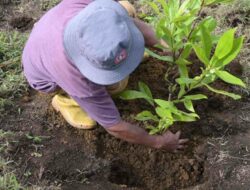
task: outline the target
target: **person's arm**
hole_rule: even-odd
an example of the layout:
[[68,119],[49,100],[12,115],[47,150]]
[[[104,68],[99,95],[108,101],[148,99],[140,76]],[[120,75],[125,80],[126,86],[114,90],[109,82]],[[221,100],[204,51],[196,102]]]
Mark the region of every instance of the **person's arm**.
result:
[[163,149],[171,151],[184,148],[185,142],[188,140],[184,139],[180,139],[180,133],[173,134],[169,131],[163,135],[153,136],[149,135],[145,130],[135,125],[122,121],[118,110],[109,94],[104,86],[100,86],[85,79],[78,82],[83,95],[81,97],[70,95],[88,114],[88,115],[106,129],[107,132],[114,136],[118,138],[132,143],[144,145],[154,148]]
[[131,143],[145,145],[149,147],[159,149],[163,149],[172,152],[186,148],[185,147],[185,145],[188,141],[188,139],[180,139],[180,131],[175,134],[169,131],[162,135],[157,135],[153,136],[148,134],[145,130],[139,127],[123,121],[122,121],[116,125],[112,127],[106,128],[107,132],[116,137],[123,140],[127,141]]
[[159,43],[159,41],[156,36],[154,29],[149,25],[142,21],[136,18],[133,18],[134,22],[137,27],[142,33],[144,37],[146,46],[152,47]]
[[88,113],[90,117],[97,121],[100,125],[104,127],[106,131],[115,137],[126,141],[131,143],[145,145],[149,147],[159,149],[163,149],[167,150],[171,152],[182,149],[184,148],[187,141],[187,139],[180,139],[180,132],[174,134],[169,131],[162,135],[157,135],[153,136],[148,134],[145,130],[135,125],[125,122],[120,118],[119,113],[110,96],[100,89],[100,94],[96,96],[92,97],[84,98],[73,97],[84,110]]
[[157,39],[156,34],[153,28],[148,24],[136,18],[134,18],[134,22],[137,27],[142,33],[144,37],[146,46],[149,47],[153,47],[158,44],[162,45],[163,47],[168,48],[168,46],[165,41]]

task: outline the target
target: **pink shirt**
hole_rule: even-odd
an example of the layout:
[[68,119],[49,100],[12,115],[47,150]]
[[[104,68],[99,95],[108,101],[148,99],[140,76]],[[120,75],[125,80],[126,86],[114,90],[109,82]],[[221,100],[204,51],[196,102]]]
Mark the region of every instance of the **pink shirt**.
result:
[[53,92],[60,87],[72,97],[89,115],[92,118],[104,127],[110,127],[120,122],[121,120],[120,115],[112,99],[108,93],[105,87],[94,83],[85,78],[75,66],[68,59],[64,51],[63,42],[63,35],[64,29],[68,21],[87,6],[92,0],[63,0],[63,1],[44,15],[35,25],[25,46],[22,59],[24,71],[24,73],[31,87],[37,90],[48,93]]

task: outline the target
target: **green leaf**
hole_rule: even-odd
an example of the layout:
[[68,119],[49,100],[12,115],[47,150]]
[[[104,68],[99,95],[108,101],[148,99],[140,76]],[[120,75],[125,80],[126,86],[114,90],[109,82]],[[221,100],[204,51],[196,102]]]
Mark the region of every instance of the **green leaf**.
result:
[[188,43],[188,45],[187,43],[183,51],[180,56],[180,58],[185,59],[188,57],[189,57],[190,54],[192,50],[192,45]]
[[[165,31],[164,29],[163,33],[164,31],[164,35],[160,38],[166,42],[166,44],[171,44],[172,40],[172,36],[171,35],[167,35]],[[162,44],[158,44],[154,46],[156,47],[159,46],[157,47],[161,46],[161,49],[164,50],[168,49],[169,50],[170,48],[170,51],[172,47],[169,46],[169,48],[165,48],[167,47],[160,45]],[[173,60],[172,56],[171,59],[172,60]]]
[[187,99],[188,100],[184,100],[184,105],[186,109],[192,112],[195,112],[192,101]]
[[246,88],[246,84],[244,84],[244,82],[240,79],[231,74],[226,71],[216,71],[216,75],[221,79],[226,82],[231,84],[240,86]]
[[173,46],[173,50],[178,52],[180,48],[181,49],[183,46],[183,42],[181,40],[177,40],[177,38],[174,40],[176,40],[175,44]]
[[207,96],[202,94],[198,94],[194,95],[188,95],[183,98],[186,100],[196,100],[207,99]]
[[135,118],[136,120],[143,121],[152,120],[158,122],[159,121],[158,117],[154,115],[149,111],[144,111],[138,114],[137,115]]
[[192,4],[190,4],[190,7],[193,9],[200,10],[202,2],[201,0],[192,0],[192,2],[191,0]]
[[180,90],[178,94],[178,99],[179,99],[186,93],[185,88],[185,84],[181,84],[183,85],[180,85]]
[[202,34],[201,31],[202,26],[204,28],[209,32],[207,33],[211,34],[215,29],[217,24],[216,20],[212,17],[208,16],[210,17],[207,17],[201,21],[193,32],[190,38],[192,42],[192,39],[195,43],[198,39],[199,42]]
[[180,114],[178,115],[174,115],[174,119],[175,121],[190,122],[196,121],[196,118],[200,118],[199,117],[198,115],[194,113],[190,113],[190,114],[184,112],[180,112]]
[[169,56],[161,56],[148,49],[146,49],[145,52],[149,54],[149,55],[162,61],[164,61],[168,62],[173,63],[173,58]]
[[203,85],[204,84],[202,83],[209,84],[215,81],[218,77],[217,78],[216,74],[211,74],[213,75],[207,76],[203,79],[201,84],[196,87],[199,87]]
[[181,111],[182,114],[188,116],[189,117],[200,118],[198,114],[194,113],[188,113]]
[[189,6],[190,2],[190,0],[186,0],[183,2],[182,3],[179,9],[178,14],[178,15],[182,15],[184,12],[185,14],[185,12]]
[[173,103],[172,102],[159,99],[154,99],[155,103],[161,107],[165,108],[169,108],[173,106]]
[[156,110],[157,115],[161,117],[162,118],[167,118],[172,119],[172,114],[170,110],[169,109],[165,109],[161,107],[157,107]]
[[178,66],[179,72],[181,76],[181,78],[188,78],[188,70],[187,66],[183,64],[179,64]]
[[185,59],[181,58],[179,58],[176,62],[177,64],[184,65],[190,65],[193,63]]
[[188,19],[192,18],[192,15],[191,15],[187,14],[189,15],[179,16],[175,18],[174,18],[173,22],[178,23],[178,22],[182,22]]
[[146,94],[138,91],[132,90],[126,90],[119,94],[119,97],[124,100],[129,100],[140,99],[144,99],[148,101],[151,105],[154,105],[154,103],[152,99]]
[[139,90],[144,93],[149,97],[153,99],[153,97],[150,89],[145,83],[141,82],[138,83],[139,87]]
[[192,117],[183,115],[181,116],[177,116],[178,120],[178,121],[185,122],[192,122],[198,120],[194,117]]
[[172,119],[166,118],[162,118],[158,124],[157,128],[158,128],[160,132],[164,132],[165,131],[174,123],[174,120]]
[[183,84],[187,85],[185,84],[192,84],[193,82],[197,82],[193,79],[189,78],[178,78],[177,77],[176,82],[181,85]]
[[202,33],[201,37],[204,50],[206,57],[206,58],[210,59],[210,57],[212,46],[212,41],[211,36],[210,34],[204,26],[202,26],[201,29],[201,33]]
[[235,29],[231,29],[227,31],[223,34],[219,40],[219,41],[216,48],[214,56],[215,56],[219,59],[221,59],[228,55],[231,51],[233,48],[234,40],[234,36],[236,29],[234,28]]
[[160,99],[155,99],[156,104],[165,109],[169,109],[170,110],[172,114],[180,115],[179,111],[180,112],[176,107],[175,108],[174,102],[162,100]]
[[173,34],[172,33],[167,26],[166,21],[164,18],[162,22],[160,25],[160,26],[162,30],[163,32],[164,30],[164,34],[167,36],[172,37]]
[[244,39],[243,35],[242,37],[235,39],[234,42],[233,48],[229,55],[221,61],[217,62],[219,63],[221,62],[223,66],[224,66],[228,64],[236,58],[240,51],[242,47]]
[[204,84],[210,91],[220,94],[228,96],[234,99],[235,100],[241,99],[241,96],[236,94],[227,92],[222,90],[218,90],[213,88],[210,86],[206,84]]
[[147,129],[151,130],[149,132],[150,135],[154,135],[162,131],[156,127],[151,126],[147,126]]
[[161,5],[163,8],[165,14],[168,15],[169,9],[169,7],[166,1],[167,0],[157,0]]
[[234,0],[206,0],[205,3],[206,6],[210,6],[215,4],[224,3],[229,3],[233,1]]
[[131,100],[141,98],[148,98],[148,96],[144,93],[138,91],[132,90],[127,90],[119,94],[120,98],[126,100]]
[[193,44],[193,47],[197,56],[201,62],[202,61],[207,67],[209,65],[209,61],[206,55],[206,53],[200,46],[196,45]]
[[184,59],[180,58],[175,62],[178,64],[178,67],[181,78],[188,78],[188,70],[187,65],[191,64],[190,62]]
[[205,18],[200,24],[201,28],[203,25],[210,33],[215,30],[216,26],[217,26],[217,22],[213,17],[209,16]]
[[169,40],[172,36],[172,34],[170,30],[168,29],[166,20],[167,19],[164,18],[160,19],[157,23],[155,27],[156,29],[156,36],[160,39],[164,38],[162,37],[165,36],[164,41],[165,39],[168,43],[169,41]]

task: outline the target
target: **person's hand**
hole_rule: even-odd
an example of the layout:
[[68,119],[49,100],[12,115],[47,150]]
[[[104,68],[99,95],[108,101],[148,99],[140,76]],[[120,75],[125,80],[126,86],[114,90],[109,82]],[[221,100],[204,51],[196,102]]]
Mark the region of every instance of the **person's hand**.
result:
[[180,139],[181,132],[179,131],[176,133],[175,134],[170,131],[167,131],[166,133],[161,136],[157,136],[157,143],[156,147],[160,149],[166,150],[172,152],[177,152],[184,149],[186,147],[186,143],[190,140],[186,139]]

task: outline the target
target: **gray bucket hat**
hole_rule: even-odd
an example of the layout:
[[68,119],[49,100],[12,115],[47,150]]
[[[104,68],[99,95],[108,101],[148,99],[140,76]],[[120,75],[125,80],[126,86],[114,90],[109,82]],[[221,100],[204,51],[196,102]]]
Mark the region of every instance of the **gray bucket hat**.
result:
[[91,81],[98,84],[105,85],[113,84],[122,80],[132,73],[142,60],[144,52],[144,39],[142,34],[129,16],[126,10],[118,3],[112,0],[96,0],[92,2],[78,14],[69,21],[64,32],[64,46],[66,54],[71,61],[80,71],[83,75]]

